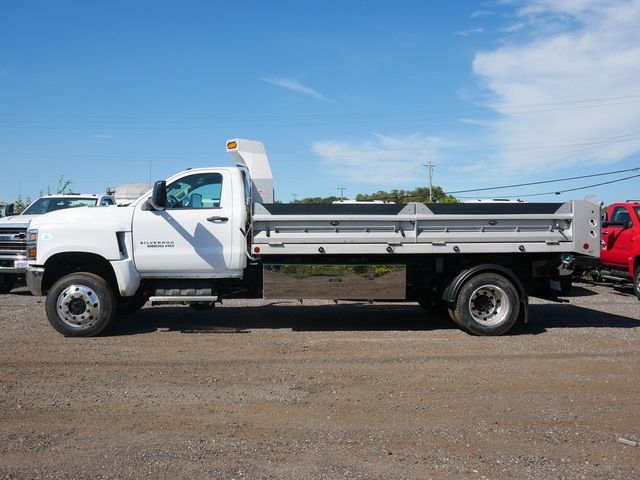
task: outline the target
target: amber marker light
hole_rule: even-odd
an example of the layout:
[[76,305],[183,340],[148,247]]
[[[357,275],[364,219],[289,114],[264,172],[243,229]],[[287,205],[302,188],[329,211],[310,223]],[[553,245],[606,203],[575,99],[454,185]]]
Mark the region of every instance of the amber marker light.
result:
[[231,141],[227,143],[227,149],[233,149],[237,148],[237,142],[235,141]]

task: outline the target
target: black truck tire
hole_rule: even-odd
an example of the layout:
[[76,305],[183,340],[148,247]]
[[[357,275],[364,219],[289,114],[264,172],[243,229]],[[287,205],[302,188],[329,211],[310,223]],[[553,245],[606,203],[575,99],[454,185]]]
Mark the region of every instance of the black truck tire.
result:
[[517,321],[519,314],[520,300],[518,292],[513,283],[504,276],[496,273],[483,273],[470,278],[460,289],[456,302],[452,318],[457,319],[457,323],[471,334],[486,336],[500,335],[508,331]]
[[49,322],[57,331],[68,337],[88,337],[97,335],[112,322],[116,315],[116,297],[110,285],[101,277],[91,273],[82,272],[66,275],[55,282],[48,292],[46,299],[46,311]]
[[638,299],[640,300],[640,266],[638,266],[635,273],[634,278],[634,291]]
[[10,293],[14,286],[18,277],[14,275],[4,274],[0,274],[0,294],[5,294]]

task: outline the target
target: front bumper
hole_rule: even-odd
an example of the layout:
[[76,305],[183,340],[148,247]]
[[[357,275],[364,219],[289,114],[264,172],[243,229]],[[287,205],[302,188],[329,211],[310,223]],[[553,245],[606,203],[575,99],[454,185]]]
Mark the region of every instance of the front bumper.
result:
[[28,266],[25,274],[27,286],[33,295],[38,296],[42,296],[42,282],[45,270],[44,267]]
[[26,255],[21,254],[19,255],[0,255],[0,274],[24,274],[28,265],[27,259]]

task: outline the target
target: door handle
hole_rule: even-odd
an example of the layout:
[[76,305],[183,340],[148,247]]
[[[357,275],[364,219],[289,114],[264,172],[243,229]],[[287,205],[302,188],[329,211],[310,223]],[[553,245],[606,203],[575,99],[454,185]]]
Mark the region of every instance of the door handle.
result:
[[213,216],[208,218],[207,217],[207,221],[214,223],[219,223],[226,222],[230,219],[228,217],[218,216]]

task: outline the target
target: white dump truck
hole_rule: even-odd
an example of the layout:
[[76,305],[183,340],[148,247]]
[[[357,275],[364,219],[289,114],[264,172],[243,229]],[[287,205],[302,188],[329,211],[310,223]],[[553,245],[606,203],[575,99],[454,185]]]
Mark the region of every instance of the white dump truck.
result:
[[227,298],[272,298],[418,302],[427,308],[446,308],[454,322],[473,335],[496,335],[505,333],[518,321],[527,321],[529,295],[554,298],[560,288],[557,276],[563,255],[598,256],[600,248],[600,206],[588,201],[569,201],[562,203],[394,204],[273,204],[273,180],[267,155],[261,142],[236,139],[227,142],[227,150],[235,160],[235,166],[189,169],[155,184],[153,190],[126,207],[102,209],[72,209],[49,214],[33,220],[27,234],[29,262],[26,281],[34,295],[46,294],[46,314],[52,326],[66,336],[90,336],[98,334],[119,314],[134,312],[146,304],[184,304],[203,310]]

